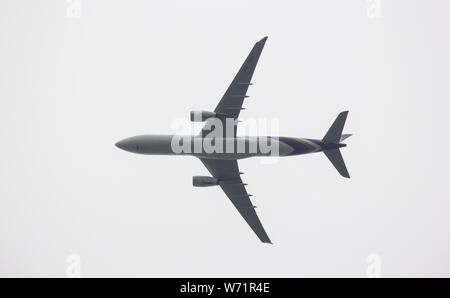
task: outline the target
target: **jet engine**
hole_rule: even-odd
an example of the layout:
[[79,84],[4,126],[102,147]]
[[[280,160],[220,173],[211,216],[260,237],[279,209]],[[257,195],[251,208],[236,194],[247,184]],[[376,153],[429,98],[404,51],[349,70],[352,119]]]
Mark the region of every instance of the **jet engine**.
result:
[[219,180],[217,178],[206,176],[193,176],[193,186],[197,187],[201,187],[214,186],[219,184]]
[[208,111],[191,111],[190,114],[190,120],[193,122],[203,122],[210,118],[216,117],[216,113]]

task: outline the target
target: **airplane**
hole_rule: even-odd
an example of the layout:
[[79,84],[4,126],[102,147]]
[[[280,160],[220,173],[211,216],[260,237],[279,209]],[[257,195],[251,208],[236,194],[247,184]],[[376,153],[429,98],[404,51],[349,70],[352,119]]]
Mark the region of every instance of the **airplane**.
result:
[[342,134],[348,111],[341,112],[322,139],[313,139],[290,137],[247,137],[236,136],[239,115],[243,107],[255,68],[267,39],[267,35],[255,44],[251,51],[213,112],[209,111],[190,111],[190,121],[206,123],[198,135],[144,135],[127,138],[114,144],[119,148],[132,153],[154,155],[186,155],[198,157],[212,176],[193,176],[193,187],[220,186],[235,207],[260,240],[264,243],[272,243],[260,221],[250,198],[252,195],[247,192],[246,185],[242,180],[238,164],[239,159],[257,156],[292,156],[316,152],[323,152],[342,177],[350,178],[339,148],[347,146],[341,142],[351,136],[350,134]]

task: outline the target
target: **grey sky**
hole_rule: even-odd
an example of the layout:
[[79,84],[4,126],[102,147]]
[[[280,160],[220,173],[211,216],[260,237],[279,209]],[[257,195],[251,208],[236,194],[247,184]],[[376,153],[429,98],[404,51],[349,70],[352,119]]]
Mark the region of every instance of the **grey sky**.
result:
[[[70,253],[81,256],[81,276],[255,276],[259,277],[342,276],[365,276],[370,253],[380,255],[382,276],[450,276],[449,166],[450,30],[449,1],[382,0],[379,18],[374,18],[366,0],[324,1],[227,1],[140,1],[82,0],[79,19],[67,14],[68,3],[62,0],[16,1],[0,0],[0,189],[0,276],[65,276]],[[275,245],[262,245],[219,188],[192,188],[192,175],[207,175],[207,170],[193,157],[136,156],[117,149],[113,143],[132,135],[175,132],[170,129],[175,119],[188,116],[191,110],[213,110],[255,42],[265,35],[269,37],[253,78],[242,119],[259,118],[278,119],[280,135],[321,138],[340,111],[350,110],[345,132],[353,134],[342,151],[352,179],[342,179],[323,154],[284,158],[273,164],[262,164],[257,158],[239,161],[260,219]]]

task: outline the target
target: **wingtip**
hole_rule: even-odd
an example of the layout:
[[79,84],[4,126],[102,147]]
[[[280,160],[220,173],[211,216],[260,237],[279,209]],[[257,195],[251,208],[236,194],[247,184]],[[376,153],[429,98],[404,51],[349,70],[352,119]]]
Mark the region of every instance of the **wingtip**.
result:
[[268,38],[268,36],[266,36],[262,38],[259,42],[260,43],[265,43]]
[[272,241],[267,237],[266,239],[262,239],[260,240],[264,243],[273,245]]

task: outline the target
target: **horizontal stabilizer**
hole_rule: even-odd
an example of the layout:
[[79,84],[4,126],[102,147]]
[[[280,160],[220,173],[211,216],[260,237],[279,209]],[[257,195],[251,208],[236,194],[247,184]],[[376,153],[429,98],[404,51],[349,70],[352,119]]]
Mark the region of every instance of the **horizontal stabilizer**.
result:
[[[339,114],[336,119],[327,132],[322,141],[325,143],[329,143],[339,145],[339,148],[346,145],[340,145],[341,142],[351,136],[351,134],[342,134],[343,129],[345,124],[348,113],[348,111],[344,111]],[[323,151],[326,156],[330,161],[336,169],[343,177],[350,178],[350,176],[347,169],[340,151],[337,147],[333,149],[325,150]]]
[[348,111],[346,111],[340,113],[324,137],[322,141],[326,143],[333,143],[337,144],[340,143],[342,133],[348,113]]
[[324,151],[324,153],[336,169],[343,177],[350,178],[350,176],[347,169],[344,161],[339,149],[331,149],[333,150],[328,150]]

